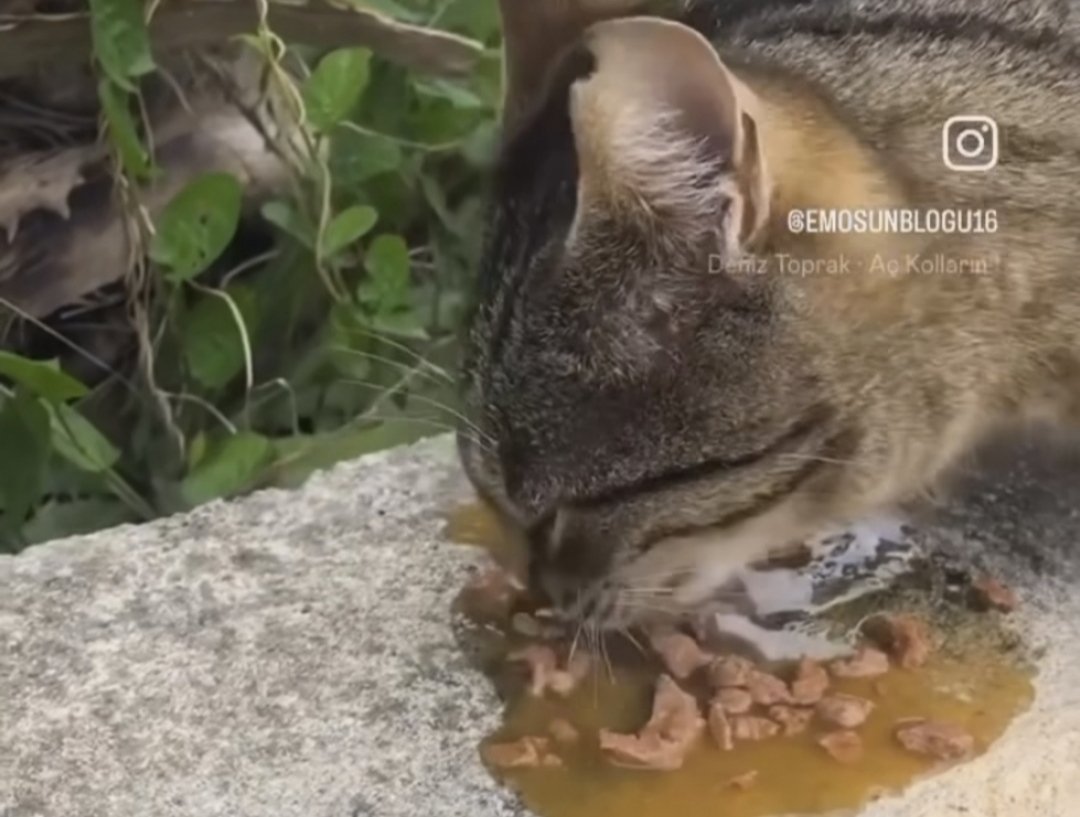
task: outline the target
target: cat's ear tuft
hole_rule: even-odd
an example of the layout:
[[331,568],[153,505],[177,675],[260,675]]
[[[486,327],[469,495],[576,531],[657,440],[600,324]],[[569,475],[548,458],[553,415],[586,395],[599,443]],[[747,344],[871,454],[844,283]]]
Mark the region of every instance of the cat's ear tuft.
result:
[[598,23],[587,30],[584,41],[595,61],[595,71],[572,85],[570,107],[579,167],[579,229],[592,217],[620,220],[635,219],[655,226],[666,235],[689,237],[721,228],[725,242],[743,246],[763,227],[768,216],[769,181],[757,125],[746,105],[753,97],[728,70],[706,38],[684,25],[655,18],[635,17]]
[[505,132],[512,132],[519,122],[542,97],[553,67],[562,53],[578,41],[585,30],[593,23],[641,12],[649,0],[499,0],[504,39],[504,78],[505,90],[503,124]]

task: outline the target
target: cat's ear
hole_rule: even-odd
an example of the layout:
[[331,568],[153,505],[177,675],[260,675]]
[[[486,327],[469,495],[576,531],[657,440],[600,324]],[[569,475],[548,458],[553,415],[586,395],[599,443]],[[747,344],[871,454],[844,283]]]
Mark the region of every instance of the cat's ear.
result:
[[504,39],[504,80],[505,90],[503,120],[504,130],[510,132],[543,94],[552,68],[563,51],[577,41],[592,23],[640,12],[649,0],[499,0]]
[[579,210],[575,229],[586,229],[591,218],[605,222],[633,220],[653,226],[668,236],[682,234],[687,238],[720,229],[728,247],[743,246],[762,229],[768,217],[769,179],[756,122],[749,108],[755,107],[753,95],[734,77],[705,38],[687,26],[654,18],[637,17],[600,22],[587,30],[584,43],[595,59],[595,71],[572,84],[570,98],[571,117],[579,165]]

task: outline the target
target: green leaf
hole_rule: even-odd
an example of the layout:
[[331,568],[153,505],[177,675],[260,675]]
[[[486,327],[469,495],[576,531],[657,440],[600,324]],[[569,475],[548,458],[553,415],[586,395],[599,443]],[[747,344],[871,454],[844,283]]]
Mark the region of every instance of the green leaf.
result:
[[482,41],[486,41],[497,33],[499,26],[498,8],[494,0],[450,0],[443,15],[438,21],[439,27],[456,30]]
[[369,275],[369,280],[361,284],[358,293],[362,301],[382,312],[391,312],[409,304],[410,291],[410,260],[407,244],[401,236],[393,235],[380,235],[372,243],[365,257],[365,266]]
[[[185,363],[192,377],[206,388],[214,390],[224,388],[244,370],[246,360],[240,326],[233,311],[223,298],[210,294],[201,297],[182,322],[181,343]],[[250,339],[255,330],[258,316],[257,296],[251,289],[242,285],[233,285],[226,292],[239,311],[244,323],[243,330]]]
[[0,470],[0,503],[4,510],[0,523],[11,532],[19,532],[27,515],[40,498],[44,482],[49,449],[49,420],[47,412],[40,402],[20,387],[13,397],[6,399],[0,409],[0,445],[5,465]]
[[423,319],[415,310],[404,310],[391,313],[381,312],[375,315],[372,321],[373,328],[381,334],[403,339],[420,340],[429,340],[430,336],[426,330]]
[[415,11],[393,0],[345,0],[349,6],[362,10],[373,10],[402,21],[416,23],[423,22],[422,16]]
[[23,534],[28,544],[38,544],[66,537],[82,535],[130,522],[135,521],[129,509],[111,497],[96,496],[90,498],[63,502],[52,500],[39,507],[31,520],[24,527]]
[[150,42],[144,17],[144,4],[138,0],[90,0],[91,24],[94,52],[106,75],[115,83],[126,90],[133,91],[135,86],[130,80],[151,72],[155,67],[150,48]]
[[187,458],[189,470],[196,468],[203,461],[208,449],[208,439],[207,435],[204,431],[200,431],[192,439],[188,447]]
[[378,212],[373,207],[357,205],[349,208],[338,214],[327,227],[323,237],[323,255],[328,258],[332,258],[356,242],[373,228],[378,219]]
[[494,122],[486,122],[481,124],[466,138],[461,147],[462,155],[474,166],[481,169],[489,168],[494,162],[494,158],[497,154],[498,136],[498,128]]
[[276,200],[268,202],[262,206],[261,211],[263,218],[297,240],[308,249],[314,249],[314,229],[290,201]]
[[170,201],[160,219],[151,249],[151,258],[169,269],[168,278],[176,283],[195,277],[207,269],[226,249],[236,233],[241,213],[243,190],[238,180],[228,173],[208,173],[194,179]]
[[317,130],[328,131],[348,116],[356,106],[370,78],[370,62],[372,54],[370,50],[361,48],[347,48],[334,51],[324,57],[303,87],[303,96],[308,122]]
[[106,78],[100,81],[98,92],[111,140],[126,174],[137,179],[144,179],[149,177],[152,167],[150,157],[140,139],[136,125],[131,113],[129,93]]
[[268,463],[273,459],[274,449],[270,440],[254,433],[244,432],[226,438],[211,447],[198,466],[191,471],[181,484],[181,491],[185,500],[192,506],[233,495],[250,488]]
[[0,351],[0,374],[25,387],[33,393],[54,403],[85,396],[89,390],[80,382],[61,371],[58,361],[41,361],[28,359],[8,352]]
[[364,125],[378,132],[389,134],[407,134],[414,139],[424,135],[409,130],[406,126],[408,115],[415,102],[416,95],[410,80],[411,74],[404,68],[384,60],[377,60],[372,65],[372,73],[359,110]]
[[475,93],[463,85],[442,79],[416,79],[413,86],[420,95],[448,101],[453,107],[462,110],[476,110],[486,108],[486,103]]
[[403,159],[402,149],[396,141],[383,135],[361,133],[354,130],[342,128],[334,133],[331,146],[330,166],[334,182],[338,188],[358,186],[372,177],[397,170],[401,166]]
[[436,178],[425,175],[420,180],[420,186],[426,201],[442,224],[455,235],[459,235],[460,229],[457,219],[451,211],[442,187]]
[[79,412],[66,404],[61,403],[54,406],[44,406],[48,412],[51,430],[51,443],[54,451],[77,468],[88,473],[103,473],[113,467],[120,458],[120,451]]

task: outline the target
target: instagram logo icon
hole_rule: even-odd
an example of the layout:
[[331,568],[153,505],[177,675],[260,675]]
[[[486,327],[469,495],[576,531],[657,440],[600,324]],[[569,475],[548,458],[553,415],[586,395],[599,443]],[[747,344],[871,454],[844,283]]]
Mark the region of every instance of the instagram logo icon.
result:
[[951,117],[945,124],[943,130],[943,155],[946,166],[951,170],[963,172],[986,172],[997,166],[999,157],[999,133],[997,123],[989,117],[983,116],[972,115]]

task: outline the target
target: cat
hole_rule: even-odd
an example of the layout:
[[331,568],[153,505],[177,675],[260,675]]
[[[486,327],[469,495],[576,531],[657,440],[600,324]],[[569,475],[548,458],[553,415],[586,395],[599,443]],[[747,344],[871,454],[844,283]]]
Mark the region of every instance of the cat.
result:
[[[501,150],[492,182],[492,209],[462,378],[467,417],[458,437],[461,459],[473,484],[530,542],[530,579],[568,620],[622,628],[654,613],[692,611],[713,600],[738,566],[836,523],[885,511],[930,489],[991,432],[1038,419],[1074,428],[1080,420],[1080,6],[1064,2],[1020,0],[698,0],[661,12],[633,0],[502,0],[507,84]],[[806,219],[862,211],[928,219],[922,228],[839,231],[843,224],[808,229]]]

